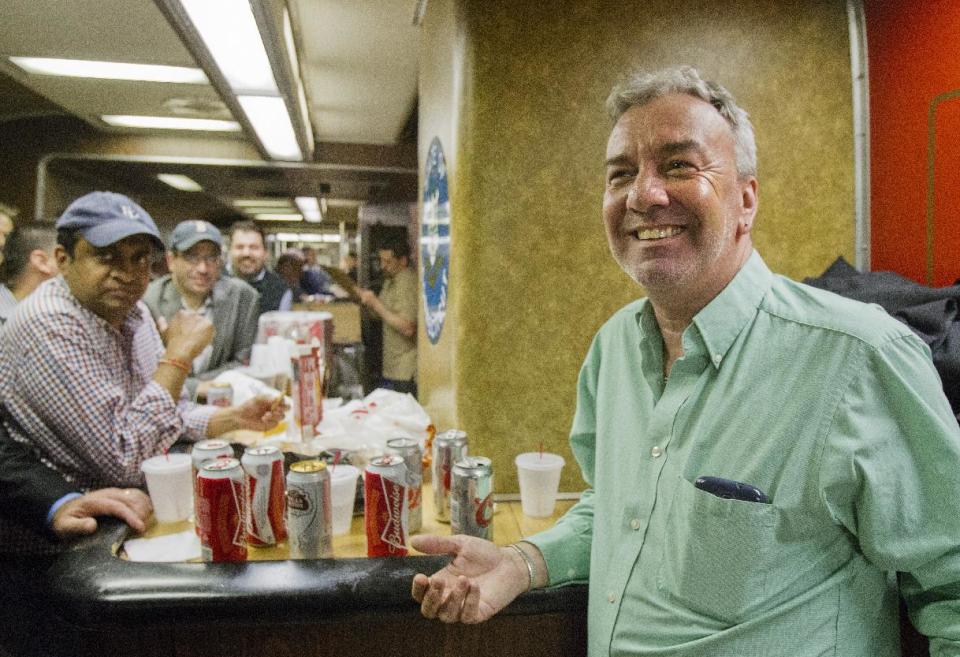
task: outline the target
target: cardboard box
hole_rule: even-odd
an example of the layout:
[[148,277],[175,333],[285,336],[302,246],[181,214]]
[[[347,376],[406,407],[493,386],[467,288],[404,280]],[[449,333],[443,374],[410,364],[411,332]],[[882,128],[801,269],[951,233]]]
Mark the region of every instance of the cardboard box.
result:
[[333,317],[333,344],[348,344],[361,342],[361,331],[360,308],[357,304],[350,302],[337,302],[331,303],[310,302],[294,304],[293,310],[330,312]]

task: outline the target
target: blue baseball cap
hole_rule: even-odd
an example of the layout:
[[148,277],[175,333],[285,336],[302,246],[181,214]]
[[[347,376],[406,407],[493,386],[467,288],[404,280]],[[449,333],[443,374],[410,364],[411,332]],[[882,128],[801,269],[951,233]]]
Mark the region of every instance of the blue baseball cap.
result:
[[179,253],[183,253],[201,241],[209,241],[215,244],[221,250],[223,242],[221,232],[211,223],[200,220],[190,220],[179,223],[175,228],[170,237],[170,248]]
[[163,245],[156,224],[145,210],[129,198],[119,193],[97,191],[85,195],[72,202],[56,222],[55,227],[59,229],[77,229],[85,240],[95,247],[103,248],[132,235],[144,234],[151,237],[162,251]]

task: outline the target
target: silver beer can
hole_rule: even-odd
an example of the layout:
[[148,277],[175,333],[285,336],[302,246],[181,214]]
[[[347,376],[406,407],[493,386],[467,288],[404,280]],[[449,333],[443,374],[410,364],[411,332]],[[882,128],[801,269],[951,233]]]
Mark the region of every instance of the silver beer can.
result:
[[408,499],[408,535],[420,530],[422,526],[422,507],[423,451],[418,441],[403,437],[388,440],[386,444],[388,452],[399,455],[403,458],[406,468],[406,479]]
[[287,527],[290,557],[296,559],[333,558],[330,486],[330,476],[325,463],[320,460],[306,460],[293,463],[290,467],[287,476]]
[[467,433],[460,430],[449,430],[437,435],[433,442],[431,472],[433,487],[435,514],[436,520],[443,522],[450,522],[450,497],[453,465],[467,455]]
[[451,533],[462,534],[493,540],[493,487],[492,464],[490,459],[482,456],[468,456],[455,463],[452,472],[452,487],[450,499],[450,513]]

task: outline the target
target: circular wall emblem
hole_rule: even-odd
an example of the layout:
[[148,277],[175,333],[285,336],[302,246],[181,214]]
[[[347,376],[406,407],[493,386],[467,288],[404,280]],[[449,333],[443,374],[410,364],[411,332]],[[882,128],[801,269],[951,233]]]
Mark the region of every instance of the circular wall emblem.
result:
[[445,158],[439,138],[434,137],[430,145],[426,159],[420,244],[422,273],[425,299],[426,331],[430,341],[433,345],[438,342],[444,321],[447,299],[450,245],[450,208]]

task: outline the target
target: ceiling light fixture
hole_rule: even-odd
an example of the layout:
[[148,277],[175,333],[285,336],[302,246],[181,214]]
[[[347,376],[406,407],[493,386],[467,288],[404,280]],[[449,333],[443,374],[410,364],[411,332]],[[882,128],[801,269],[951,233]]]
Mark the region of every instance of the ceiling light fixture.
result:
[[69,59],[33,57],[14,57],[9,58],[11,62],[27,73],[43,75],[86,78],[192,84],[205,84],[209,81],[201,69],[185,67]]
[[192,192],[199,192],[204,189],[195,181],[186,175],[178,174],[161,173],[157,174],[157,178],[168,185],[178,190]]
[[254,215],[256,220],[271,221],[303,221],[303,216],[298,213],[258,213]]
[[238,132],[242,130],[240,124],[234,121],[172,117],[121,115],[103,115],[99,117],[106,123],[114,127],[185,130],[224,132]]
[[298,196],[295,200],[297,206],[306,221],[317,223],[323,220],[321,209],[321,205],[317,198],[305,196]]
[[[220,74],[245,115],[260,145],[270,158],[280,160],[302,161],[304,157],[296,129],[278,85],[277,80],[265,43],[249,0],[178,0],[180,5]],[[177,0],[166,0],[171,3]]]
[[250,199],[237,199],[232,202],[234,206],[239,208],[260,206],[265,207],[288,207],[292,208],[291,202],[285,198],[252,198]]
[[266,96],[246,96],[240,95],[237,99],[266,151],[275,159],[284,160],[302,160],[303,156],[283,98]]

